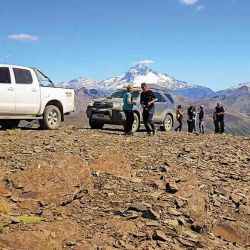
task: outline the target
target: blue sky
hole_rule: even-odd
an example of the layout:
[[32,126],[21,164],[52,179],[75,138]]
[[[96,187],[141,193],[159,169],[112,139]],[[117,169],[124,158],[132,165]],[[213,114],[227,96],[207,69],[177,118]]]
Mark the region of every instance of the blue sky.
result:
[[244,0],[35,0],[10,0],[1,2],[0,58],[11,55],[8,59],[1,60],[4,62],[39,67],[55,81],[69,80],[81,76],[87,76],[99,80],[125,72],[136,61],[147,59],[155,62],[149,66],[158,71],[165,72],[177,79],[207,86],[215,90],[226,88],[238,83],[250,81],[250,0]]

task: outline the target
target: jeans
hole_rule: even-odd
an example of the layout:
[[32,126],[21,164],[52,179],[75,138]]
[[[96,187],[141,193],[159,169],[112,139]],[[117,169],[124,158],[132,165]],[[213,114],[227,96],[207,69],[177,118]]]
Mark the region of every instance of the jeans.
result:
[[177,121],[179,122],[179,126],[174,130],[177,131],[179,130],[180,132],[182,129],[182,118],[178,118]]
[[155,107],[152,107],[148,109],[143,109],[143,119],[144,125],[148,134],[149,133],[151,132],[150,127],[151,125],[151,129],[154,130],[155,130],[155,127],[153,122],[154,108]]
[[215,120],[214,123],[215,129],[215,133],[224,133],[224,120]]
[[195,119],[189,119],[188,121],[187,119],[188,128],[188,132],[193,133],[191,132],[196,132],[196,128]]
[[199,120],[199,127],[200,133],[204,134],[204,120]]
[[132,129],[134,121],[134,115],[132,110],[124,110],[125,116],[126,114],[126,119],[124,127],[124,132],[128,133],[133,131],[132,130]]

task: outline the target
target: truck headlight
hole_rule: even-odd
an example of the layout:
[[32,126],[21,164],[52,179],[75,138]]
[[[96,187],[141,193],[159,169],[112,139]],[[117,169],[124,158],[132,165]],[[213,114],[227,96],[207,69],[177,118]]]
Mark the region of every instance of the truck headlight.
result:
[[91,100],[88,105],[89,106],[93,107],[92,106],[94,105],[94,101],[92,100]]
[[122,108],[122,104],[120,103],[113,103],[113,109],[121,109]]

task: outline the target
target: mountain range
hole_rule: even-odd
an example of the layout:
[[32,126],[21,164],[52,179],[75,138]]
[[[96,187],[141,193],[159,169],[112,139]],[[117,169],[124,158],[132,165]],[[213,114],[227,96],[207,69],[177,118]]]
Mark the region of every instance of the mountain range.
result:
[[199,85],[188,83],[184,81],[178,80],[171,76],[165,73],[159,73],[144,65],[139,64],[131,68],[123,74],[99,81],[96,81],[88,77],[80,77],[73,80],[60,83],[60,85],[75,89],[76,93],[84,94],[90,97],[98,97],[110,94],[113,90],[127,86],[128,84],[132,84],[137,87],[143,82],[154,84],[166,89],[171,90],[178,96],[182,96],[190,100],[210,100],[214,103],[216,101],[222,101],[236,111],[250,114],[250,83],[239,84],[231,88],[215,92],[209,88]]

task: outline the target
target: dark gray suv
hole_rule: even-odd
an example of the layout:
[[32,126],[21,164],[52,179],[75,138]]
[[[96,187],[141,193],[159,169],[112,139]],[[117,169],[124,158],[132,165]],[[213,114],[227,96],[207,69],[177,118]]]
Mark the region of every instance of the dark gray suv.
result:
[[[122,111],[123,101],[123,95],[126,91],[125,87],[124,89],[117,89],[111,96],[103,98],[96,99],[91,101],[88,106],[86,112],[89,119],[89,123],[91,128],[95,129],[99,129],[103,128],[104,124],[124,125],[126,118],[124,112]],[[155,104],[155,111],[153,119],[155,124],[159,124],[162,131],[168,131],[172,129],[174,121],[175,113],[175,108],[174,101],[170,93],[162,89],[154,88],[149,88],[154,92],[158,100]],[[140,101],[140,95],[142,90],[138,88],[134,88],[133,94],[133,99],[136,103],[133,108],[135,120],[133,126],[133,132],[138,131],[140,126],[143,122],[142,114],[143,110]]]

